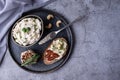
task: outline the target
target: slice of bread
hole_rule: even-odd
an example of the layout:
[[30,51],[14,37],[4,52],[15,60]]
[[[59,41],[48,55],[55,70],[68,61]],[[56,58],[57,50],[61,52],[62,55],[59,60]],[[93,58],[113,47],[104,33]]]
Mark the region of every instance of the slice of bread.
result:
[[21,62],[23,63],[28,59],[32,57],[34,55],[35,55],[34,51],[30,50],[28,50],[21,53]]
[[33,51],[32,50],[28,50],[21,53],[21,66],[25,66],[35,64],[40,56]]
[[67,42],[65,38],[61,37],[62,38],[57,38],[54,40],[52,42],[45,51],[43,55],[43,59],[45,60],[43,60],[46,65],[49,65],[54,63],[58,61],[62,58],[64,58],[62,57],[66,54],[68,47],[68,46]]

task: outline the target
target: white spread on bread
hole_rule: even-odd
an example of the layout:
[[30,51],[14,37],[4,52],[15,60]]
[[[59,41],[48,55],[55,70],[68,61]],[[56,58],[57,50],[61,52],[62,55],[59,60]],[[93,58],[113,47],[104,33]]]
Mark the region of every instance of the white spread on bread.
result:
[[60,56],[55,59],[61,59],[63,56],[67,48],[67,43],[61,38],[54,40],[50,46],[47,50],[50,50],[59,55]]

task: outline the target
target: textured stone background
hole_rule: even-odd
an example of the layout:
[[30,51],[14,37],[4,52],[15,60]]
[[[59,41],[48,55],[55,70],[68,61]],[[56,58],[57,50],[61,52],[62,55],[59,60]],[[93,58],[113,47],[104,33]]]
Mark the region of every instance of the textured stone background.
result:
[[3,62],[1,66],[0,67],[0,80],[120,80],[120,0],[59,0],[49,5],[49,6],[44,7],[58,12],[62,14],[70,21],[71,21],[76,17],[79,15],[83,15],[86,10],[84,9],[88,8],[87,9],[90,13],[87,18],[80,22],[75,23],[72,27],[73,33],[74,33],[75,43],[73,54],[68,62],[60,69],[52,73],[44,74],[35,74],[27,72],[18,67],[15,63],[10,56],[8,51]]

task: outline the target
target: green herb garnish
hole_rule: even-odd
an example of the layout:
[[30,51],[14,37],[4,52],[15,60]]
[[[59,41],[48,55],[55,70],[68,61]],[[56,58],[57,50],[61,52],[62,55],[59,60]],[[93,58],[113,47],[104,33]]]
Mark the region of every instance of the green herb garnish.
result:
[[37,59],[41,56],[36,54],[34,55],[30,58],[28,59],[23,63],[20,65],[23,66],[30,65],[36,63]]
[[55,45],[54,44],[52,48],[53,50],[57,49]]
[[22,31],[25,32],[26,32],[26,28],[23,28]]
[[24,20],[27,22],[28,22],[28,20]]
[[63,41],[60,47],[61,50],[64,50],[64,44]]
[[34,28],[36,31],[37,29],[37,25],[35,23]]
[[25,28],[23,28],[22,31],[26,33],[27,31],[27,33],[32,29],[29,27]]

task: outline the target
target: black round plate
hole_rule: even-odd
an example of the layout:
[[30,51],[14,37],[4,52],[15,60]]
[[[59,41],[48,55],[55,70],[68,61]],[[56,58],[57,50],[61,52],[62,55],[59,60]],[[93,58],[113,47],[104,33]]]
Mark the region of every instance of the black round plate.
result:
[[[21,52],[22,52],[26,50],[30,49],[34,51],[40,55],[42,56],[43,54],[43,53],[48,46],[52,41],[52,40],[42,45],[38,45],[38,43],[30,47],[21,47],[15,44],[11,37],[11,30],[13,26],[16,23],[14,23],[11,28],[8,36],[8,45],[10,53],[14,61],[22,68],[29,71],[34,72],[40,72],[38,73],[47,72],[53,71],[58,69],[65,64],[68,59],[69,59],[73,45],[73,38],[70,28],[68,28],[59,33],[55,38],[62,37],[64,37],[68,42],[69,47],[68,48],[67,53],[62,59],[55,63],[50,65],[45,65],[43,62],[42,57],[39,59],[38,63],[33,65],[27,66],[25,67],[21,66],[21,62],[20,58]],[[49,22],[47,19],[48,18],[46,18],[48,14],[52,14],[54,15],[54,19],[50,21],[51,24],[52,22],[52,27],[51,29],[47,29],[44,27],[44,30],[43,35],[41,39],[46,36],[46,35],[52,31],[57,30],[63,27],[67,24],[67,22],[65,18],[59,14],[55,12],[49,10],[43,9],[39,8],[41,9],[37,9],[29,11],[24,13],[21,18],[27,15],[35,15],[39,16],[43,19],[43,23],[45,27]],[[61,20],[62,22],[61,26],[60,27],[56,27],[56,22],[57,20]]]

